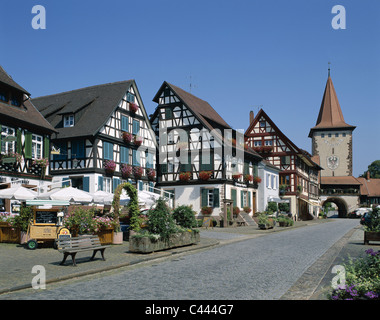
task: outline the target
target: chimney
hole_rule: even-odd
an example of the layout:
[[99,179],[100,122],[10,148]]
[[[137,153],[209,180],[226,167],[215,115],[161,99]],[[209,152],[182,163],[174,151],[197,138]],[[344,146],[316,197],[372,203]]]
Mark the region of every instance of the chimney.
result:
[[369,170],[367,171],[366,180],[370,180],[370,174]]
[[250,124],[253,122],[254,118],[254,112],[252,111],[250,111]]

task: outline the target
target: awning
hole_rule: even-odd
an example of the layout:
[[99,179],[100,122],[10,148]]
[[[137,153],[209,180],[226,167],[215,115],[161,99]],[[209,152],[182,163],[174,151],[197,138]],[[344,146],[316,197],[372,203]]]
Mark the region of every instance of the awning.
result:
[[27,200],[26,203],[26,205],[33,206],[41,206],[45,205],[58,206],[69,206],[70,204],[70,202],[65,200]]
[[302,200],[313,206],[320,206],[320,203],[314,200],[309,200],[301,198],[300,199]]
[[268,202],[271,202],[284,203],[290,202],[290,199],[283,199],[275,197],[268,197]]

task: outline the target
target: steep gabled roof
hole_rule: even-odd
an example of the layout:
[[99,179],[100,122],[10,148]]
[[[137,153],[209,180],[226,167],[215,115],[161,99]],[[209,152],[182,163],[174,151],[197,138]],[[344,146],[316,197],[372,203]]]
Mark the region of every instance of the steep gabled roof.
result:
[[367,180],[366,178],[360,177],[355,179],[362,183],[361,187],[360,188],[360,193],[361,195],[365,195],[368,197],[380,197],[380,179],[372,179],[372,178]]
[[195,96],[176,86],[165,81],[153,99],[154,102],[159,103],[159,98],[162,91],[168,86],[188,108],[206,124],[210,120],[226,128],[231,129],[231,128],[217,112],[213,108],[208,102],[201,99]]
[[319,164],[313,161],[311,155],[306,151],[297,147],[277,126],[269,116],[265,113],[263,109],[260,109],[256,116],[250,124],[248,128],[245,133],[246,137],[252,136],[250,133],[261,118],[264,117],[269,124],[273,128],[277,135],[279,135],[285,144],[295,153],[311,166],[312,166],[318,169],[322,169],[319,165]]
[[[89,136],[95,135],[101,128],[109,118],[124,96],[132,84],[134,84],[134,80],[123,81],[93,86],[56,94],[35,98],[34,97],[33,102],[40,111],[57,130],[59,133],[56,138],[65,138]],[[80,114],[76,120],[74,127],[64,128],[60,125],[63,114],[76,114]]]
[[13,80],[11,76],[4,70],[2,66],[0,66],[0,83],[6,84],[7,85],[29,96],[30,96],[30,92],[29,94],[26,90]]
[[[216,126],[220,126],[223,129],[229,129],[233,130],[215,110],[208,102],[201,99],[197,97],[174,85],[164,81],[157,93],[153,99],[153,101],[159,104],[159,99],[161,94],[163,90],[167,87],[172,90],[186,107],[191,110],[201,123],[210,131],[217,129],[221,129]],[[262,158],[258,153],[248,146],[244,146],[245,152],[257,158],[262,159]],[[219,137],[220,141],[224,143],[231,144],[231,141],[227,141],[223,136],[218,134],[217,130],[213,132],[216,134],[214,135]],[[155,113],[156,115],[157,109]]]
[[22,94],[23,100],[19,107],[14,106],[1,102],[0,103],[0,114],[3,124],[9,123],[13,125],[17,125],[32,131],[37,129],[38,130],[50,134],[56,131],[46,119],[42,115],[36,108],[33,104],[29,98],[30,94],[13,80],[0,65],[0,83],[7,85],[18,91]]
[[345,122],[343,115],[337,96],[331,77],[329,75],[326,85],[320,109],[316,124],[310,131],[309,137],[311,137],[312,131],[320,129],[322,130],[327,129],[341,129],[345,128],[347,129],[354,130],[356,126],[351,126]]

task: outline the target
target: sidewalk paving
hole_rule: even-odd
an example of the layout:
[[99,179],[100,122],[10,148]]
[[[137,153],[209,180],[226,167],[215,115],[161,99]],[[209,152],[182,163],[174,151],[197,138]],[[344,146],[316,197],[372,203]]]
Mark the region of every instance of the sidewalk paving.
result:
[[[106,261],[102,261],[99,252],[94,261],[89,261],[92,252],[78,253],[76,259],[77,267],[71,266],[71,258],[67,259],[65,265],[60,265],[63,255],[53,248],[43,247],[33,250],[26,249],[23,245],[15,244],[0,243],[0,294],[31,287],[31,280],[37,275],[32,273],[33,266],[42,265],[46,271],[46,284],[50,283],[91,274],[97,273],[153,260],[169,258],[176,254],[184,254],[202,250],[206,250],[216,246],[267,235],[273,232],[284,232],[291,229],[331,221],[327,220],[296,221],[294,227],[278,227],[268,230],[261,230],[254,226],[222,228],[201,228],[201,239],[199,244],[146,254],[129,253],[129,242],[124,241],[122,245],[113,245],[105,250]],[[362,255],[369,246],[357,245],[363,238],[359,228],[355,228],[350,235],[344,237],[334,246],[328,250],[328,260],[319,259],[321,263],[331,265],[334,259],[334,263],[343,259],[348,252],[355,256]],[[321,273],[322,267],[319,271],[312,275],[314,290],[319,284],[318,294],[314,293],[312,299],[323,299],[322,291],[328,282],[328,272]],[[296,299],[307,296],[298,290],[311,290],[307,288],[294,287],[282,299]],[[348,248],[342,249],[348,242]]]

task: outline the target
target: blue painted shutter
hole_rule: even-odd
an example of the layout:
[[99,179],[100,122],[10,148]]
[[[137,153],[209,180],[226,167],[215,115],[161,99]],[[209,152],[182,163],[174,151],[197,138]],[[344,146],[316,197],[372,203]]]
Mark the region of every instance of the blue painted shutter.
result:
[[135,135],[138,135],[139,134],[140,126],[140,122],[137,120],[133,120],[133,126],[132,130],[133,129],[132,133]]
[[113,160],[113,145],[112,143],[104,142],[103,145],[103,158],[106,160]]
[[98,190],[104,191],[103,190],[103,176],[98,176]]
[[208,205],[208,189],[201,189],[201,207],[209,206]]
[[213,207],[216,208],[214,207],[218,207],[220,206],[219,203],[219,189],[217,188],[216,187],[213,191]]
[[90,181],[89,177],[83,177],[83,191],[89,192],[89,179]]
[[113,178],[113,191],[114,193],[116,189],[120,183],[120,179],[118,178]]
[[128,129],[129,121],[128,117],[124,116],[121,116],[121,130],[124,131],[128,132],[129,131]]
[[138,181],[138,187],[141,192],[143,189],[143,182],[142,181]]
[[128,148],[121,146],[120,149],[120,162],[122,163],[126,163],[128,164],[129,157],[128,156],[129,151]]

